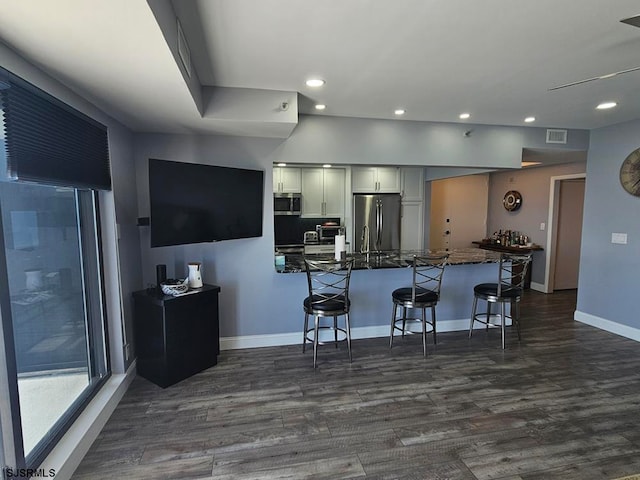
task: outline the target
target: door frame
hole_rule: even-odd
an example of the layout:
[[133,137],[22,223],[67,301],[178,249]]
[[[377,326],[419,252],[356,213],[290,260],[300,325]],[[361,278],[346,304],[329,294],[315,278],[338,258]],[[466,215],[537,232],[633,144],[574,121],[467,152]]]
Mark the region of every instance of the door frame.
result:
[[554,274],[556,258],[558,220],[559,212],[559,193],[561,181],[582,178],[586,180],[586,173],[581,173],[577,174],[570,174],[550,177],[549,203],[549,207],[547,227],[547,252],[545,262],[545,280],[543,288],[544,293],[552,293],[554,289]]

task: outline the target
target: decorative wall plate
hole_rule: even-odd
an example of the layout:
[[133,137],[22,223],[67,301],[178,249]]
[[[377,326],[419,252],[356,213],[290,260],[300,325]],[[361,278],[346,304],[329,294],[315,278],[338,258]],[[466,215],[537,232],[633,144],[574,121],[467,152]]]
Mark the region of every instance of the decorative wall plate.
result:
[[512,190],[506,193],[503,199],[503,204],[505,209],[509,211],[514,211],[519,209],[522,203],[522,195],[518,191]]

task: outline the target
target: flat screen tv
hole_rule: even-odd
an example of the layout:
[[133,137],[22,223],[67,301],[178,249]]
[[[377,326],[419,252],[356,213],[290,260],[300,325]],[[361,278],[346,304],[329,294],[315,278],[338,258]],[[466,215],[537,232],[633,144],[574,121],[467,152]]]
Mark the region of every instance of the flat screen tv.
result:
[[224,167],[153,159],[149,159],[150,227],[151,247],[155,247],[217,241],[262,236],[263,222],[264,171]]

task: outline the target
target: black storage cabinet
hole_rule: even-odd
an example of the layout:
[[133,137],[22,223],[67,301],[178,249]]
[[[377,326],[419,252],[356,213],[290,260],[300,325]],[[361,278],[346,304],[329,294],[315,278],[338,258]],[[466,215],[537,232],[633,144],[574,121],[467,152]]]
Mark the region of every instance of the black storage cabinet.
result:
[[180,296],[170,296],[151,290],[138,291],[133,293],[135,307],[134,312],[134,329],[137,360],[137,373],[143,377],[164,388],[174,384],[216,364],[219,351],[219,331],[218,298],[220,287],[206,284],[199,290]]

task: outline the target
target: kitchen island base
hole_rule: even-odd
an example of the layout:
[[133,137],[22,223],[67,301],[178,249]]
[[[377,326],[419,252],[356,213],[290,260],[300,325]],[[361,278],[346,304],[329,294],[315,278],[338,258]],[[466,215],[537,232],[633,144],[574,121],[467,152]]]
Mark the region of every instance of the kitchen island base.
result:
[[[412,283],[412,255],[425,252],[388,252],[383,254],[349,254],[355,261],[350,284],[352,338],[389,337],[389,323],[393,305],[391,294],[395,289],[408,286]],[[446,266],[442,279],[441,294],[437,307],[438,332],[455,331],[468,331],[473,300],[473,289],[476,284],[496,281],[498,274],[499,253],[474,248],[450,251],[450,264]],[[290,319],[290,329],[286,333],[265,336],[263,343],[253,336],[246,344],[238,338],[234,339],[235,348],[242,346],[259,346],[300,343],[304,315],[299,303],[307,294],[306,278],[300,266],[301,256],[288,256],[284,270],[274,272],[273,282],[276,294],[270,299],[278,304],[278,317]]]

